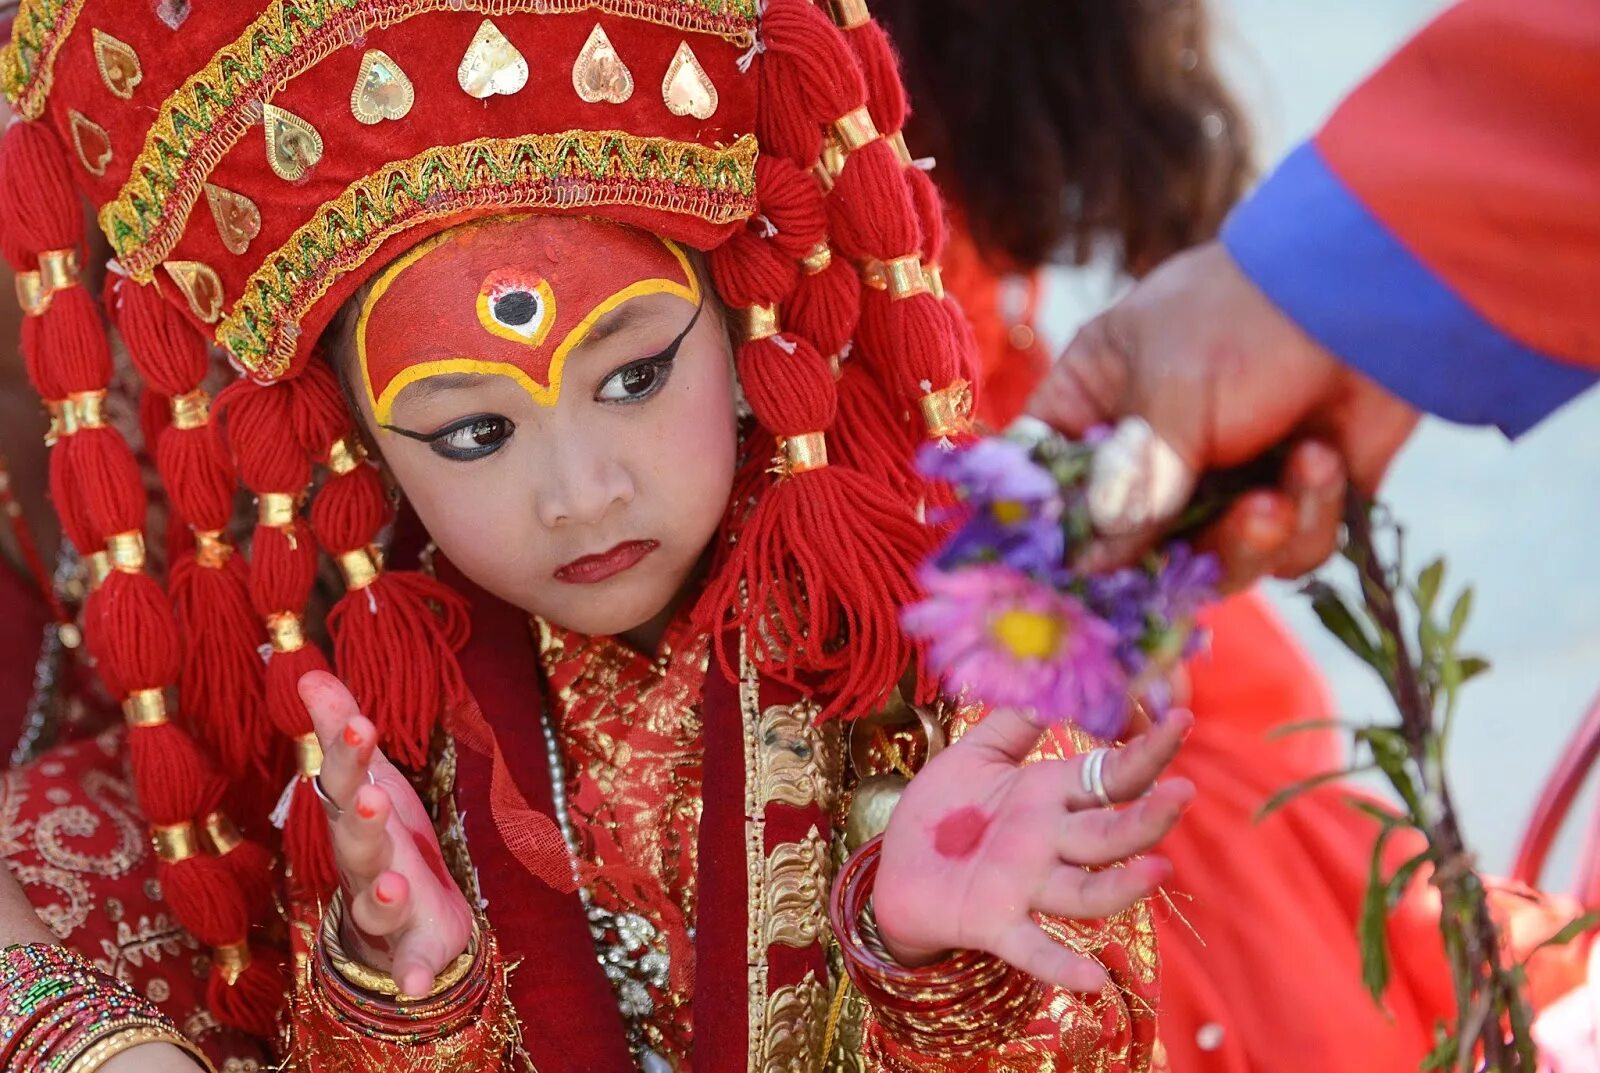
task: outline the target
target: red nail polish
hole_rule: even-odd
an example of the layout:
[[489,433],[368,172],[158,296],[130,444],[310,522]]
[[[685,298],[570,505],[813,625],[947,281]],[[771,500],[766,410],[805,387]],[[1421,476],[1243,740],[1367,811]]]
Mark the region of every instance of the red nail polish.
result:
[[395,895],[387,890],[383,881],[381,880],[374,886],[374,897],[380,903],[386,905],[392,904],[396,899]]
[[358,797],[356,804],[356,813],[363,819],[371,819],[375,817],[377,813],[376,807]]
[[343,738],[346,744],[353,748],[361,746],[362,738],[356,731],[353,726],[347,726],[343,732]]

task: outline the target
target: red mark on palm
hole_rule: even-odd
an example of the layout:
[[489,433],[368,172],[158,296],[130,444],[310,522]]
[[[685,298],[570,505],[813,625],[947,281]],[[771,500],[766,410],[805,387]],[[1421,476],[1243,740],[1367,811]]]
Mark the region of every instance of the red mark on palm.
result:
[[971,856],[982,842],[992,819],[976,806],[964,806],[941,819],[934,829],[934,847],[939,854],[947,859],[962,860]]

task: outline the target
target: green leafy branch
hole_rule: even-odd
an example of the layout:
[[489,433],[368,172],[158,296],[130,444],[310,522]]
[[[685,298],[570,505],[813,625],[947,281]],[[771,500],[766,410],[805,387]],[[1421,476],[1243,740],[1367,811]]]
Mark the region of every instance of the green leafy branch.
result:
[[[1523,964],[1510,962],[1491,911],[1488,890],[1464,839],[1446,771],[1445,759],[1462,687],[1489,668],[1486,660],[1461,654],[1459,644],[1472,612],[1473,590],[1467,586],[1451,600],[1444,598],[1445,564],[1435,559],[1411,581],[1405,571],[1403,531],[1378,516],[1370,501],[1352,492],[1346,507],[1343,555],[1357,571],[1358,591],[1350,597],[1322,580],[1309,581],[1304,590],[1323,625],[1380,677],[1396,708],[1398,722],[1364,725],[1328,720],[1284,728],[1284,732],[1336,725],[1352,734],[1355,758],[1347,768],[1313,777],[1279,792],[1261,808],[1265,816],[1307,790],[1358,772],[1379,771],[1401,804],[1394,810],[1357,798],[1350,803],[1378,823],[1358,932],[1364,984],[1379,1002],[1392,976],[1386,922],[1409,886],[1424,870],[1441,897],[1440,928],[1456,994],[1455,1024],[1436,1026],[1434,1047],[1422,1069],[1470,1073],[1474,1068],[1500,1073],[1534,1073],[1537,1066]],[[1420,833],[1423,847],[1389,872],[1389,849],[1397,834]],[[1573,922],[1542,945],[1565,943],[1600,922],[1591,914]]]

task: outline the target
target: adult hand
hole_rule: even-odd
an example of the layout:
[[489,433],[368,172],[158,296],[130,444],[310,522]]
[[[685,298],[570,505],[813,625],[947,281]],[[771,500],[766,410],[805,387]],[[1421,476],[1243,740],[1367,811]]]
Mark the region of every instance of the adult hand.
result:
[[472,929],[473,912],[447,871],[428,812],[408,780],[376,749],[377,728],[362,714],[345,684],[326,672],[311,672],[299,681],[299,693],[309,712],[325,756],[318,781],[335,808],[330,810],[333,847],[347,903],[345,949],[365,965],[391,974],[404,996],[427,996],[437,975],[466,949]]
[[[1245,277],[1222,246],[1216,241],[1170,259],[1134,288],[1119,304],[1084,326],[1037,390],[1029,412],[1070,435],[1080,436],[1093,427],[1135,417],[1144,419],[1183,462],[1185,486],[1173,502],[1185,501],[1197,474],[1242,465],[1285,441],[1292,445],[1275,486],[1243,494],[1207,532],[1201,543],[1221,557],[1229,584],[1239,587],[1262,575],[1296,576],[1315,568],[1335,550],[1347,480],[1372,493],[1417,422],[1418,412],[1375,383],[1348,368],[1291,322]],[[1108,540],[1095,557],[1095,567],[1128,559],[1154,542],[1159,524]]]

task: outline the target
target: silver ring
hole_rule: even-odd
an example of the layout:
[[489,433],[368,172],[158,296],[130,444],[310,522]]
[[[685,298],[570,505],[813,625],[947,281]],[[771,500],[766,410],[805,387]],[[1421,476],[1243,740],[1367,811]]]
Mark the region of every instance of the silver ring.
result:
[[[311,781],[314,793],[330,813],[332,818],[336,819],[342,815],[344,809],[327,794],[320,780],[320,770],[317,775],[312,776]],[[370,768],[366,772],[367,781],[368,785],[376,785],[376,779]]]
[[1080,772],[1083,792],[1091,795],[1104,807],[1111,808],[1114,803],[1107,792],[1103,778],[1103,770],[1106,759],[1111,750],[1106,747],[1098,747],[1083,755],[1083,762]]

